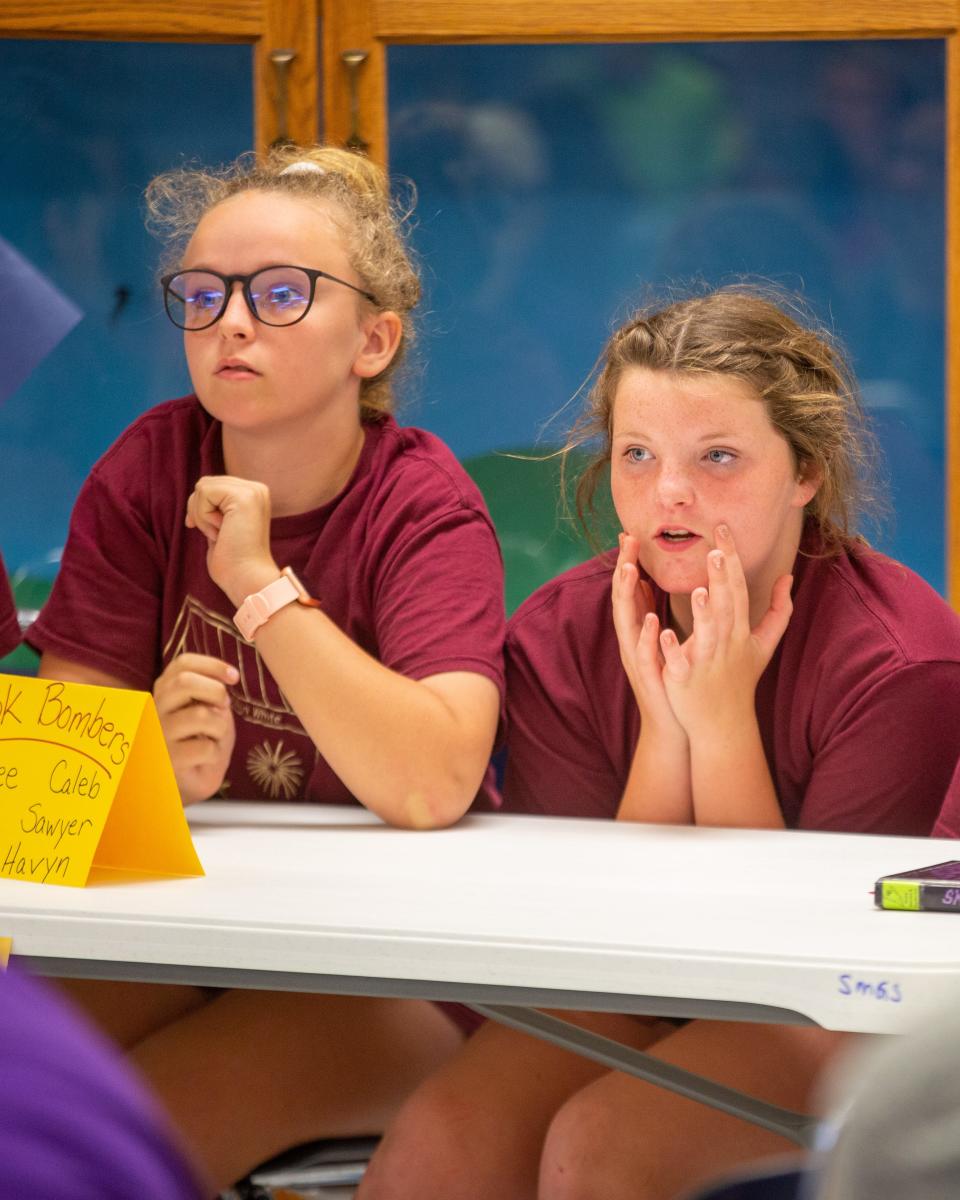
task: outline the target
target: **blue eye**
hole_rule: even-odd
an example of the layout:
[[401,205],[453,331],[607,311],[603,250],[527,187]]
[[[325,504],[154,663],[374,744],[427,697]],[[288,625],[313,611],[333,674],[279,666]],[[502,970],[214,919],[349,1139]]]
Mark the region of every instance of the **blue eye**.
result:
[[223,290],[199,289],[185,297],[185,303],[191,306],[197,311],[207,312],[218,309],[223,301]]
[[652,457],[649,451],[644,447],[630,447],[626,452],[626,456],[629,461],[636,463],[647,461]]
[[725,465],[733,461],[736,456],[731,452],[723,449],[713,448],[707,452],[706,458],[712,463],[719,465]]
[[258,307],[265,306],[273,310],[283,311],[303,306],[306,302],[306,296],[298,289],[289,285],[274,285],[267,290],[264,295],[254,295],[254,300]]

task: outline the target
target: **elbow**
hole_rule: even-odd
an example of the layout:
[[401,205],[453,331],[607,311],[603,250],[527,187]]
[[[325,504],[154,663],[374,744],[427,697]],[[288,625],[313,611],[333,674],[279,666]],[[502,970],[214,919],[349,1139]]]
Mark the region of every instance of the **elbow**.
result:
[[398,811],[389,817],[390,823],[402,828],[422,831],[448,828],[457,823],[470,807],[480,788],[486,766],[480,771],[460,771],[455,769],[427,777],[421,776],[410,780],[402,792]]

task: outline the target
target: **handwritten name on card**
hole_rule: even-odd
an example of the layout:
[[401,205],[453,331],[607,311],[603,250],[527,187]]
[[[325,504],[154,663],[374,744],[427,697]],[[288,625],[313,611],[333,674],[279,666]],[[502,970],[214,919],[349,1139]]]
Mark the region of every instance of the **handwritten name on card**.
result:
[[204,874],[194,849],[152,697],[144,692],[0,675],[0,878],[81,886],[87,882],[92,868],[153,874],[198,875]]

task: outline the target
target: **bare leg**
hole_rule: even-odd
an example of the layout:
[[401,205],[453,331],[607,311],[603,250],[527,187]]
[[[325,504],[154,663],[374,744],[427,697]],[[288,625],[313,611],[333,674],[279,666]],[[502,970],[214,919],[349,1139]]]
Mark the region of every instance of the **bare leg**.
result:
[[61,979],[56,981],[71,1002],[81,1009],[104,1033],[123,1048],[128,1049],[147,1036],[163,1026],[206,1004],[218,991],[193,986],[78,979]]
[[378,1133],[385,1127],[406,1097],[462,1044],[462,1034],[442,1012],[427,1002],[232,989],[152,1034],[135,1047],[131,1057],[162,1100],[202,1170],[216,1189],[226,1187],[258,1163],[290,1146],[317,1137]]
[[[791,1142],[751,1124],[622,1073],[609,1071],[569,1100],[555,1118],[546,1139],[540,1173],[539,1200],[671,1200],[726,1170],[764,1157],[797,1151]],[[816,1077],[847,1036],[811,1028],[696,1020],[660,1040],[651,1050],[652,1055],[795,1111],[808,1111]]]
[[[603,1068],[574,1053],[563,1051],[537,1038],[507,1029],[491,1021],[479,1029],[455,1056],[417,1090],[388,1129],[360,1187],[357,1200],[419,1200],[436,1197],[451,1200],[534,1200],[542,1143],[554,1113],[568,1097],[603,1073]],[[565,1018],[641,1049],[665,1031],[661,1023],[621,1015],[561,1013]]]

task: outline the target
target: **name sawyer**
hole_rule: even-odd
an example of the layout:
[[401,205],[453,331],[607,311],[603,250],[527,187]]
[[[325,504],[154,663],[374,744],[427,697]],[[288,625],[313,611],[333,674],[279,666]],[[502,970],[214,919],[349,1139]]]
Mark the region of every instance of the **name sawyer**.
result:
[[38,839],[49,839],[53,841],[52,854],[33,853],[41,848],[33,844],[24,853],[22,841],[9,844],[0,863],[0,875],[33,879],[40,878],[44,883],[52,877],[66,878],[71,862],[70,856],[56,853],[64,839],[78,839],[89,829],[94,829],[94,822],[89,818],[73,816],[51,818],[43,813],[41,804],[35,803],[30,805],[19,821],[20,828],[26,834]]

